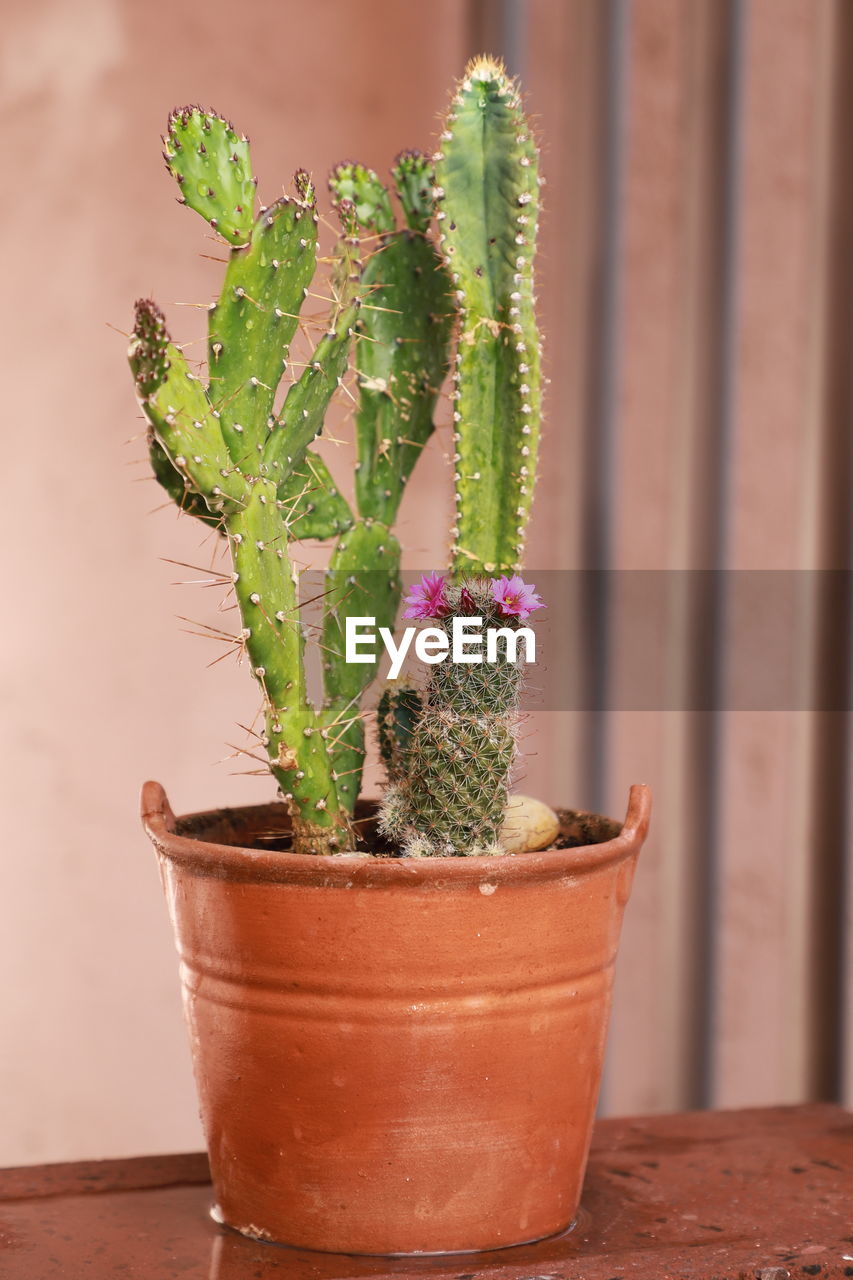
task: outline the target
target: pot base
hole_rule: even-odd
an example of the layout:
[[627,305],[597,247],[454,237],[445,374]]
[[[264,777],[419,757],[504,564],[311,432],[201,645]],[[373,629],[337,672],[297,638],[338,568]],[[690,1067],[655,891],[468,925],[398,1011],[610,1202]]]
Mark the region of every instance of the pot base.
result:
[[[561,1230],[515,1242],[511,1244],[452,1250],[431,1250],[372,1252],[348,1251],[344,1256],[382,1258],[421,1258],[467,1256],[489,1253],[505,1253],[511,1250],[542,1243],[561,1240],[572,1234],[587,1215],[581,1209],[568,1225]],[[233,1233],[255,1242],[279,1248],[336,1255],[337,1251],[316,1249],[271,1239],[268,1233],[256,1234],[252,1227],[242,1228],[234,1226],[226,1221],[218,1204],[214,1203],[209,1210],[209,1215],[216,1224]]]

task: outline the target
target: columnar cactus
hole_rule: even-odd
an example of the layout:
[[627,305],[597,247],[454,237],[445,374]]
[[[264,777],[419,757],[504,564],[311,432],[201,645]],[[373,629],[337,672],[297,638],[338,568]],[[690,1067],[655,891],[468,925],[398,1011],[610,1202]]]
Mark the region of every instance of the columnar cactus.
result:
[[[296,850],[332,854],[353,844],[349,820],[356,799],[363,752],[359,699],[375,668],[344,663],[342,635],[346,613],[371,613],[392,626],[399,598],[399,547],[390,527],[411,468],[432,427],[432,413],[445,371],[452,313],[442,263],[423,235],[432,196],[424,161],[419,164],[423,228],[396,232],[389,198],[376,177],[356,167],[374,194],[383,192],[388,210],[380,228],[381,247],[362,263],[359,231],[375,223],[339,186],[340,171],[331,181],[343,228],[331,283],[335,299],[329,327],[276,410],[277,393],[316,264],[317,224],[314,189],[306,173],[296,173],[295,193],[254,214],[255,183],[246,140],[217,114],[187,107],[171,114],[165,145],[166,164],[180,185],[182,196],[232,247],[221,295],[208,311],[208,385],[191,371],[179,347],[170,341],[162,314],[150,300],[138,303],[129,357],[148,426],[153,473],[178,505],[224,533],[232,553],[234,589],[242,623],[239,639],[262,691],[265,709],[264,739],[273,773],[292,812]],[[346,370],[357,327],[386,374],[361,378],[361,416],[382,415],[382,436],[360,445],[360,455],[381,476],[382,492],[360,485],[357,519],[333,484],[324,463],[310,448]],[[297,584],[288,556],[289,539],[340,535],[331,562],[324,626],[324,701],[316,709],[308,695]],[[409,170],[401,196],[408,218],[413,199]],[[379,325],[377,295],[387,300],[389,320]],[[377,467],[378,455],[392,455],[393,465]],[[410,418],[417,418],[417,437],[408,438]]]
[[474,59],[452,99],[436,161],[441,246],[452,275],[461,316],[454,380],[456,515],[452,562],[455,576],[514,572],[519,566],[536,473],[540,417],[540,345],[534,310],[533,269],[539,202],[538,153],[521,105],[518,86],[493,59]]

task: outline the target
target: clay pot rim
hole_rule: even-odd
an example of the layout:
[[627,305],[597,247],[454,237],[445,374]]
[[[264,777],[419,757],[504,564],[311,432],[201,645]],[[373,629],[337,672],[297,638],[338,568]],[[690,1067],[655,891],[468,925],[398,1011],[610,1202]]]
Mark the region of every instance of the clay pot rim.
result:
[[[444,887],[549,880],[595,870],[636,855],[646,836],[651,813],[651,791],[644,783],[631,786],[625,820],[618,835],[601,843],[514,855],[459,858],[383,859],[356,853],[331,856],[316,856],[227,845],[177,833],[178,821],[161,784],[150,780],[143,787],[141,801],[142,824],[161,857],[190,868],[198,875],[246,881],[311,884],[320,887],[376,887],[400,885]],[[230,810],[234,814],[257,812],[269,806],[259,805]],[[186,815],[197,820],[208,814]]]

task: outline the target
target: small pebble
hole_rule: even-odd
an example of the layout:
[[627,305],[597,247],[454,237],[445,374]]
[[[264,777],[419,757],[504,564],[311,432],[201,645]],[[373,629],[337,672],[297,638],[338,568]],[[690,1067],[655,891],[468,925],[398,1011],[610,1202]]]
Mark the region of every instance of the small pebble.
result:
[[532,797],[517,795],[510,797],[505,812],[505,818],[499,840],[508,853],[519,853],[543,850],[553,845],[559,833],[560,825],[556,814],[546,804]]

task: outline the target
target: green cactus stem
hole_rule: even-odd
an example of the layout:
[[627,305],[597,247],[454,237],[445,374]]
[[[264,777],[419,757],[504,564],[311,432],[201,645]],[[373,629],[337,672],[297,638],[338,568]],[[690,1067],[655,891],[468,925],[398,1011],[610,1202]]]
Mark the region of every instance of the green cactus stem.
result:
[[[337,487],[326,464],[316,453],[308,449],[301,463],[278,487],[277,498],[289,540],[330,540],[353,526],[353,516],[349,506]],[[149,459],[154,476],[179,509],[224,534],[221,514],[212,514],[200,492],[194,489],[173,465],[150,426],[147,433]]]
[[391,172],[409,228],[424,235],[428,231],[435,212],[434,179],[431,159],[418,150],[410,149],[399,153]]
[[221,514],[212,514],[200,492],[196,490],[172,463],[151,426],[149,426],[146,435],[150,463],[154,477],[181,511],[193,516],[205,524],[224,533]]
[[332,284],[335,300],[328,330],[315,347],[307,366],[287,392],[280,414],[269,423],[269,433],[262,451],[261,472],[274,476],[279,484],[284,483],[290,473],[299,467],[309,445],[322,428],[327,409],[347,370],[350,348],[361,301],[362,287],[360,249],[353,206],[348,200],[340,202],[339,211],[343,227]]
[[[316,265],[316,216],[313,187],[303,170],[294,179],[298,199],[284,198],[260,214],[247,247],[232,250],[221,295],[209,312],[209,379],[207,413],[217,417],[219,428],[237,470],[275,475],[291,538],[327,538],[351,526],[352,516],[324,464],[306,448],[322,426],[324,415],[345,371],[358,302],[358,249],[351,218],[350,233],[342,239],[337,256],[341,290],[334,306],[330,330],[316,347],[308,366],[291,386],[278,419],[270,414],[307,289]],[[199,487],[171,463],[153,431],[149,435],[149,453],[155,477],[178,506],[208,524],[218,525],[217,515],[211,513]]]
[[339,491],[324,461],[313,451],[308,449],[301,463],[278,488],[277,495],[289,538],[296,540],[327,540],[337,536],[353,526],[353,517],[350,507]]
[[456,361],[454,398],[457,525],[454,534],[452,569],[456,575],[510,573],[519,565],[535,479],[540,421],[540,350],[534,309],[533,268],[539,203],[538,154],[515,84],[492,59],[480,58],[471,62],[452,100],[435,163],[442,250],[451,273],[461,316]]
[[359,384],[359,403],[356,419],[358,467],[356,474],[356,499],[360,513],[391,524],[396,517],[404,489],[422,449],[432,433],[435,408],[447,367],[452,311],[448,304],[448,281],[431,243],[421,236],[407,231],[393,235],[368,263],[363,277],[370,298],[359,317],[358,331],[366,340],[357,345],[356,356]]
[[394,230],[395,220],[389,193],[373,171],[358,163],[342,162],[333,169],[329,184],[333,200],[338,206],[343,200],[352,203],[358,225],[366,229],[382,233]]
[[[338,165],[329,179],[333,200],[345,222],[349,217],[365,231],[381,233],[361,274],[352,273],[337,289],[341,306],[361,300],[359,312],[340,310],[338,328],[355,323],[358,388],[356,496],[360,518],[341,538],[332,556],[326,580],[326,600],[322,639],[325,701],[322,716],[340,799],[351,812],[358,794],[364,756],[364,730],[358,706],[364,691],[376,675],[378,661],[355,664],[345,662],[345,628],[347,616],[373,616],[378,626],[393,627],[400,596],[399,545],[390,528],[407,480],[432,427],[432,415],[446,368],[452,316],[447,297],[449,283],[437,253],[420,232],[396,231],[389,193],[373,172],[358,164]],[[283,464],[298,453],[300,424],[306,437],[313,421],[301,398],[291,407],[288,396],[280,420],[288,431],[286,456],[276,454]],[[421,199],[420,218],[427,224],[426,199],[433,200],[422,158],[420,184],[411,200]],[[333,347],[337,338],[331,330],[327,340]]]
[[202,495],[210,511],[216,515],[239,509],[246,497],[246,483],[229,456],[215,411],[211,406],[202,383],[190,370],[181,350],[169,340],[162,313],[151,300],[139,300],[136,305],[136,320],[129,351],[129,359],[140,399],[153,432],[175,469],[191,489]]
[[295,845],[301,852],[331,853],[351,846],[350,824],[337,796],[330,757],[322,735],[322,726],[306,694],[303,658],[303,639],[296,590],[287,556],[287,533],[274,480],[244,475],[230,459],[217,418],[198,379],[191,375],[178,348],[169,341],[162,315],[152,302],[137,303],[136,323],[130,346],[130,359],[141,404],[159,445],[175,470],[221,520],[232,550],[234,589],[242,620],[241,639],[264,697],[266,726],[265,741],[273,772],[292,811]]
[[391,681],[382,692],[377,707],[377,730],[380,755],[385,766],[389,782],[398,783],[403,779],[408,769],[408,756],[415,729],[423,709],[422,695],[412,686]]
[[304,641],[295,582],[283,547],[282,526],[273,483],[256,479],[244,510],[228,520],[228,533],[235,569],[235,589],[243,625],[242,638],[255,676],[263,690],[266,708],[266,745],[273,773],[291,808],[297,847],[313,853],[337,853],[350,846],[351,835],[336,789],[330,753],[326,749],[322,727],[308,697],[303,659]]
[[262,454],[262,471],[274,477],[283,485],[290,474],[300,466],[308,447],[322,429],[327,409],[347,370],[350,344],[357,310],[354,304],[342,313],[336,327],[324,336],[314,349],[308,365],[289,390],[280,414],[273,424]]
[[358,794],[364,757],[364,729],[359,706],[362,693],[376,676],[380,654],[373,662],[348,663],[345,658],[345,630],[347,617],[374,617],[377,627],[393,628],[400,597],[400,545],[388,527],[378,521],[360,521],[341,537],[334,551],[326,577],[326,600],[322,638],[325,694],[324,723],[329,730],[328,741],[341,802],[352,812]]
[[[497,663],[464,664],[445,660],[432,667],[419,709],[413,704],[413,728],[406,724],[404,738],[398,736],[399,713],[394,715],[395,745],[384,750],[396,761],[396,779],[385,793],[379,820],[382,831],[400,845],[405,856],[467,856],[501,854],[500,836],[508,794],[508,783],[516,749],[518,710],[524,663],[509,661],[505,642],[499,647]],[[483,626],[516,630],[518,619],[501,616],[488,582],[474,580],[446,590],[447,615],[432,624],[450,636],[454,617],[481,617]]]
[[208,318],[210,395],[221,414],[223,433],[234,457],[243,460],[266,439],[268,421],[298,323],[300,309],[316,268],[317,215],[313,205],[284,197],[262,211],[254,225],[249,244],[231,253],[220,298],[210,309]]
[[186,106],[170,113],[166,135],[163,140],[165,164],[180,186],[182,201],[197,212],[231,245],[242,245],[249,241],[253,227],[256,180],[253,176],[247,140],[222,116],[197,106]]
[[363,301],[357,324],[356,364],[359,382],[359,404],[356,419],[357,446],[356,499],[360,515],[391,525],[395,519],[406,484],[423,447],[433,431],[433,415],[447,369],[454,310],[450,302],[450,279],[433,245],[424,235],[433,211],[430,164],[419,152],[409,151],[399,158],[392,172],[407,219],[417,230],[396,230],[389,193],[376,174],[360,165],[339,165],[330,176],[330,187],[336,201],[355,191],[357,212],[362,228],[381,233],[362,275]]

